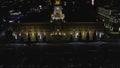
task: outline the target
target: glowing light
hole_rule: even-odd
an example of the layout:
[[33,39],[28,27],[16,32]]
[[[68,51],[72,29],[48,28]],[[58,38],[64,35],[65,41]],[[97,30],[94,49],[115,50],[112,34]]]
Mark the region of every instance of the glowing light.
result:
[[72,2],[74,6],[75,2],[75,1]]
[[59,31],[59,29],[56,30]]
[[34,36],[34,32],[32,32],[32,36]]
[[9,23],[13,23],[15,21],[11,20],[10,19]]
[[19,33],[19,36],[21,36],[21,33]]
[[64,6],[68,5],[67,4],[67,2],[64,2]]
[[67,36],[65,35],[67,34],[63,33],[64,36]]
[[59,35],[61,35],[61,32],[59,32]]
[[13,35],[15,39],[18,39],[17,35],[15,33],[11,34]]
[[6,22],[6,21],[3,17],[3,21]]
[[37,34],[40,36],[40,33]]
[[84,37],[85,33],[85,32],[82,33]]
[[39,5],[39,8],[42,9],[42,5]]
[[59,7],[57,7],[56,10],[59,10]]
[[42,35],[41,36],[40,34],[39,39],[42,39]]
[[20,23],[20,21],[17,22]]
[[72,31],[70,34],[73,35]]
[[94,5],[94,0],[92,0],[92,3],[90,4]]
[[18,39],[17,35],[15,35],[15,39]]
[[9,10],[10,15],[17,15],[21,14],[20,10],[19,12],[14,12],[14,10],[10,11]]
[[28,33],[26,32],[27,37],[28,35]]
[[99,38],[103,38],[101,37],[105,34],[101,32],[99,34]]
[[50,23],[52,23],[52,20],[50,20]]
[[78,32],[75,34],[75,38],[78,38],[79,33]]
[[15,36],[15,33],[12,33],[13,36]]
[[102,33],[99,33],[99,38],[103,37],[102,36]]
[[52,36],[53,34],[54,33],[49,34]]
[[46,35],[45,31],[44,34],[45,35]]
[[41,39],[42,39],[42,36],[39,32],[38,34],[38,38]]
[[57,35],[57,32],[54,34]]
[[112,26],[110,30],[113,31],[113,27]]

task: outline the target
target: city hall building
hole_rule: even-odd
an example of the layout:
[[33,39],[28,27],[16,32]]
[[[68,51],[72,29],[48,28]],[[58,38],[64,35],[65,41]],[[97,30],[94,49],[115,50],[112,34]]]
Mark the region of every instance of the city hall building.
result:
[[17,23],[12,24],[12,35],[14,39],[14,40],[18,41],[22,40],[23,41],[29,41],[33,42],[38,41],[40,42],[45,41],[76,41],[93,40],[100,40],[104,34],[104,29],[102,25],[103,24],[101,24],[97,22],[69,22],[65,21],[65,15],[62,11],[63,8],[62,7],[60,4],[60,0],[56,0],[54,5],[54,9],[52,15],[51,13],[51,17],[50,22],[27,22]]

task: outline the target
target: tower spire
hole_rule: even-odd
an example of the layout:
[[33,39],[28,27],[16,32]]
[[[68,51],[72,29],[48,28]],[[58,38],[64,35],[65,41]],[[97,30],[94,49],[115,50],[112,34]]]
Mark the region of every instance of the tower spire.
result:
[[51,15],[51,22],[59,21],[59,22],[63,21],[61,22],[66,22],[64,20],[65,16],[62,12],[62,8],[63,9],[61,5],[60,6],[60,1],[62,0],[55,0],[54,10],[52,14]]

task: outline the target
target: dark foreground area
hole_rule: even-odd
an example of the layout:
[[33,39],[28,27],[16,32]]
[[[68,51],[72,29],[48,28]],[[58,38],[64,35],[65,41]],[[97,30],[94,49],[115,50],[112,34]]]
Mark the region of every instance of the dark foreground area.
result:
[[2,44],[0,46],[0,68],[120,68],[120,48],[119,44],[110,44],[92,45],[74,44],[57,44],[43,45],[25,44],[19,44],[14,45]]

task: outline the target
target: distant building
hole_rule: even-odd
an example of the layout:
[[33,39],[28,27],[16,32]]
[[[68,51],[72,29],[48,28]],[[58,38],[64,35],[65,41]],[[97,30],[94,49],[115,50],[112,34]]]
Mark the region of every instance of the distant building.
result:
[[[79,22],[81,21],[77,22],[73,21],[72,22],[68,21],[65,22],[65,18],[66,18],[63,11],[62,12],[63,7],[61,3],[61,0],[55,0],[55,2],[53,6],[53,13],[51,15],[50,22],[34,22],[36,21],[32,22],[31,21],[29,22],[22,22],[21,20],[21,23],[15,23],[11,25],[13,26],[12,31],[14,33],[10,34],[14,37],[12,37],[16,42],[20,41],[29,42],[27,41],[32,42],[33,42],[40,41],[38,42],[49,41],[72,41],[70,42],[79,41],[87,41],[85,40],[93,41],[93,40],[97,41],[101,39],[104,35],[103,28],[103,26],[95,21],[89,22]],[[75,8],[78,6],[75,7],[75,5],[73,8],[66,12],[72,11],[73,12],[68,15],[72,15],[73,13],[73,18],[75,18],[75,16],[82,15],[73,10],[74,9],[78,11],[79,8]],[[71,3],[74,5],[74,4],[78,4],[77,1],[72,1]],[[39,17],[43,18],[45,16],[46,19],[46,15],[42,16],[41,15],[37,17],[35,17],[35,18],[39,18],[40,19]],[[67,1],[65,2],[70,8],[72,7],[68,5]],[[74,17],[74,12],[76,14]],[[33,20],[34,18],[31,18]],[[88,12],[87,10],[86,12]],[[70,19],[72,19],[71,17]],[[29,18],[28,20],[30,20]]]
[[120,6],[120,3],[119,5],[120,1],[120,0],[97,0],[98,6],[99,6],[98,9],[98,17],[100,22],[101,20],[101,24],[102,22],[105,28],[106,32],[107,33],[111,35],[111,36],[118,35],[119,37],[120,31],[120,8],[119,10]]
[[[115,6],[115,4],[113,3],[111,3],[113,0],[110,0],[110,2],[108,0],[103,7],[98,7],[98,15],[99,21],[102,21],[100,22],[104,24],[104,27],[106,31],[106,33],[112,36],[115,35],[119,35],[120,33],[120,13],[119,6]],[[114,1],[116,4],[116,0],[114,0]]]
[[120,3],[119,5],[120,1],[120,0],[96,0],[97,5],[101,7],[105,7],[104,6],[111,8],[116,8],[120,7]]

